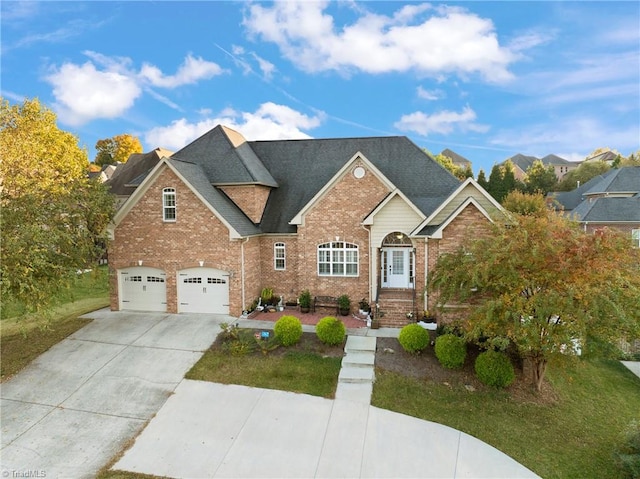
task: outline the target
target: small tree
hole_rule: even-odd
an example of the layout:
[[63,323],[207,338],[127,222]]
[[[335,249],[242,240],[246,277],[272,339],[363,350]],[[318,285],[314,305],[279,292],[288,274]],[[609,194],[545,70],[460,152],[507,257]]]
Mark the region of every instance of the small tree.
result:
[[138,153],[142,153],[143,149],[139,139],[132,135],[126,133],[121,135],[117,135],[111,138],[98,140],[95,146],[97,153],[94,163],[100,166],[117,163],[122,163],[126,162],[131,154]]
[[535,160],[531,166],[527,169],[525,183],[525,191],[532,194],[540,193],[539,194],[545,195],[549,192],[554,190],[558,182],[555,172],[554,167],[550,165],[546,167],[540,160]]
[[430,287],[439,293],[441,305],[452,301],[467,302],[473,299],[467,325],[470,338],[503,337],[513,341],[522,357],[531,359],[534,385],[540,390],[548,362],[553,359],[563,360],[576,353],[576,344],[585,345],[588,336],[607,342],[614,342],[624,335],[634,338],[640,337],[640,250],[632,248],[628,236],[606,230],[594,235],[586,234],[575,224],[551,211],[542,216],[515,216],[512,225],[496,225],[492,235],[476,239],[457,251],[440,257],[430,279]]
[[503,201],[504,208],[511,212],[522,215],[544,216],[548,208],[546,204],[545,199],[541,194],[529,194],[514,190],[507,195]]

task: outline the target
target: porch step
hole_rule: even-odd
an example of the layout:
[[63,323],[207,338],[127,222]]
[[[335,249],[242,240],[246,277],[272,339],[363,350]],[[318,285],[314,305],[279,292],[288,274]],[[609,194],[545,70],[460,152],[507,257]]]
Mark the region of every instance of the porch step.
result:
[[358,336],[349,335],[346,342],[344,350],[347,354],[355,352],[373,352],[375,355],[376,345],[376,337]]
[[335,398],[362,403],[370,404],[373,384],[375,380],[375,372],[374,367],[375,361],[376,341],[376,337],[348,335],[345,347],[345,356],[343,357]]

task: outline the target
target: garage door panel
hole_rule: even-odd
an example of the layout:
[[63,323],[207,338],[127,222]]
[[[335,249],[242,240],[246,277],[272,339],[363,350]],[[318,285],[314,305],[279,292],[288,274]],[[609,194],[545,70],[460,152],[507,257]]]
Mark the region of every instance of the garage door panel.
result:
[[119,279],[120,309],[125,310],[147,311],[166,312],[167,307],[166,296],[166,274],[161,270],[153,268],[143,267],[133,267],[119,271]]
[[178,300],[179,312],[202,313],[229,314],[229,275],[225,271],[212,268],[193,268],[178,272]]

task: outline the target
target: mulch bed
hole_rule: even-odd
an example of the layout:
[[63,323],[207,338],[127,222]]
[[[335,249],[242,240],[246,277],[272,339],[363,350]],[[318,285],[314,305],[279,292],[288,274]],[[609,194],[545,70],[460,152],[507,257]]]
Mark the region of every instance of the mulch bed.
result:
[[264,312],[254,311],[249,315],[249,319],[260,320],[275,322],[281,317],[285,315],[291,315],[299,318],[302,324],[307,325],[316,325],[319,320],[327,316],[332,316],[336,317],[342,321],[347,329],[366,327],[366,319],[357,319],[350,315],[346,316],[336,315],[335,310],[331,310],[327,308],[317,309],[315,313],[302,313],[295,307],[293,308],[285,308],[284,311],[278,312]]

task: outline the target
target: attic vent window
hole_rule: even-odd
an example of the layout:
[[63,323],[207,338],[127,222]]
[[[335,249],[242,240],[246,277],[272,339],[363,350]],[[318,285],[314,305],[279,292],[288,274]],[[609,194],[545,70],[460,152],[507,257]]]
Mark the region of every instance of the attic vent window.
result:
[[365,170],[362,166],[358,166],[353,170],[353,174],[356,179],[362,179],[365,175]]

